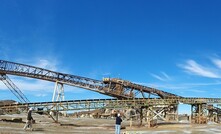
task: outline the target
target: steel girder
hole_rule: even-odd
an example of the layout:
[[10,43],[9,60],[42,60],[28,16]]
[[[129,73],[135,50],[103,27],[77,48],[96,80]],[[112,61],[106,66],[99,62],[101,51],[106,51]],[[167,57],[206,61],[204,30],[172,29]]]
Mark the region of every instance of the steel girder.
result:
[[[221,98],[187,98],[165,99],[157,99],[153,98],[155,99],[128,99],[124,100],[110,99],[101,99],[79,100],[62,101],[52,102],[46,102],[26,103],[16,104],[6,105],[2,105],[0,108],[3,112],[7,113],[19,111],[25,111],[30,107],[34,108],[34,111],[40,112],[44,112],[48,113],[51,112],[58,113],[58,111],[77,110],[84,110],[105,109],[121,109],[136,108],[141,109],[140,118],[141,123],[142,125],[142,120],[146,113],[142,112],[142,109],[147,109],[147,113],[146,116],[148,119],[148,124],[153,124],[150,122],[154,121],[154,117],[159,117],[164,120],[165,120],[161,113],[166,111],[168,115],[168,110],[164,109],[165,108],[169,108],[172,104],[172,106],[176,106],[181,102],[185,104],[193,105],[192,106],[192,118],[191,118],[194,123],[204,123],[205,119],[205,110],[206,110],[204,105],[207,104],[221,104]],[[58,120],[58,115],[57,113],[55,121],[57,122]]]
[[221,104],[221,98],[178,98],[176,99],[127,99],[123,100],[111,99],[99,99],[79,100],[60,101],[52,102],[42,102],[28,103],[24,103],[7,105],[3,105],[0,107],[1,109],[14,108],[23,108],[28,107],[39,108],[43,108],[47,111],[48,110],[52,110],[55,106],[60,106],[60,109],[56,109],[59,111],[74,110],[88,110],[92,109],[109,108],[114,108],[118,109],[123,108],[137,107],[137,108],[153,106],[162,105],[168,106],[169,105],[176,105],[180,103],[181,102],[185,104],[195,105],[198,104]]
[[69,85],[86,89],[101,93],[110,96],[115,97],[119,99],[132,98],[137,98],[138,94],[142,94],[142,98],[146,98],[143,93],[147,93],[151,94],[156,95],[162,98],[175,97],[181,97],[174,94],[162,91],[157,89],[144,86],[133,83],[131,83],[128,85],[116,83],[108,83],[101,81],[89,78],[74,75],[57,72],[41,68],[23,64],[12,62],[1,60],[0,61],[0,73],[4,74],[8,74],[20,76],[29,77],[53,82],[57,82]]
[[22,92],[10,79],[6,74],[0,74],[0,79],[8,88],[19,100],[20,102],[25,103],[29,103],[30,102],[27,98]]

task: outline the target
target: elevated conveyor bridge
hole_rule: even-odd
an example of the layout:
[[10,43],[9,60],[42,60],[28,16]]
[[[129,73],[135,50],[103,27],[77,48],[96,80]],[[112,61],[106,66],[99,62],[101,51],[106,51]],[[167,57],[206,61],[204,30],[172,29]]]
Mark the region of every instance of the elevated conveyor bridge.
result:
[[189,98],[185,97],[187,98],[159,99],[154,98],[148,99],[126,99],[122,100],[114,99],[97,99],[77,100],[60,101],[54,102],[42,102],[26,103],[22,103],[6,105],[1,106],[1,109],[14,108],[24,108],[33,107],[36,111],[38,107],[39,108],[43,108],[46,111],[52,111],[54,107],[58,106],[60,107],[56,109],[59,111],[76,110],[91,110],[103,108],[114,108],[118,109],[123,108],[138,107],[146,107],[158,105],[185,104],[193,105],[194,104],[205,104],[209,105],[216,104],[221,104],[221,98]]
[[[125,108],[136,107],[140,108],[141,116],[141,123],[143,116],[143,112],[148,111],[149,115],[147,115],[150,122],[155,117],[159,117],[164,120],[165,118],[160,114],[165,113],[169,118],[178,119],[178,103],[190,104],[192,106],[191,110],[192,114],[191,118],[197,123],[202,123],[206,122],[205,109],[206,109],[205,105],[212,104],[220,104],[221,100],[220,98],[187,98],[183,97],[151,87],[141,85],[120,79],[116,78],[104,78],[103,81],[93,79],[74,75],[63,73],[53,71],[41,68],[23,64],[8,61],[0,60],[0,74],[4,79],[6,75],[13,75],[27,77],[49,81],[56,83],[56,89],[53,91],[59,91],[57,92],[58,96],[57,99],[50,102],[28,103],[23,103],[10,105],[1,107],[1,109],[5,111],[9,111],[13,109],[17,109],[24,110],[30,107],[37,109],[39,108],[45,111],[52,111],[59,112],[57,111],[78,110],[88,109],[111,108]],[[93,91],[110,96],[117,99],[102,99],[82,100],[64,101],[63,84],[65,84],[89,90]],[[150,95],[156,96],[151,99]],[[57,93],[54,92],[54,96]],[[58,99],[61,98],[63,97],[63,99]],[[55,96],[52,97],[56,98]]]
[[[167,99],[154,98],[150,99],[126,99],[122,100],[112,99],[100,99],[78,100],[61,101],[53,102],[46,102],[24,103],[18,104],[2,105],[0,108],[2,110],[6,113],[10,113],[14,111],[25,111],[30,107],[34,108],[35,112],[44,112],[48,113],[52,111],[52,112],[57,113],[60,111],[77,110],[89,110],[87,111],[98,109],[127,109],[134,108],[139,109],[143,112],[143,109],[147,109],[151,114],[145,116],[150,119],[149,121],[153,120],[154,117],[159,117],[164,120],[168,120],[160,115],[160,113],[165,110],[164,108],[172,106],[175,106],[181,103],[182,104],[188,104],[192,106],[191,116],[191,120],[193,120],[195,124],[196,123],[201,124],[206,122],[207,120],[206,109],[207,111],[207,106],[210,106],[214,104],[221,104],[221,98],[173,98]],[[211,111],[208,117],[210,118],[215,114],[219,114],[219,112],[214,111],[210,107],[209,111]],[[57,116],[55,118],[51,116],[54,121],[58,123],[58,114],[54,114]],[[158,107],[161,106],[161,111],[158,111],[154,110],[155,108],[159,110]],[[141,113],[141,123],[142,124],[143,113],[142,115]],[[177,116],[176,114],[172,116]],[[147,124],[151,124],[150,122]]]
[[77,87],[94,91],[103,94],[114,97],[118,99],[128,99],[142,97],[142,98],[146,98],[148,97],[144,95],[146,94],[151,94],[161,98],[169,98],[180,97],[180,96],[170,93],[157,89],[145,86],[140,85],[126,81],[114,79],[108,79],[110,80],[105,79],[102,81],[84,77],[68,74],[53,71],[41,68],[23,64],[8,61],[0,60],[0,74],[5,75],[7,74],[33,78],[38,79],[54,82],[62,84],[65,84]]

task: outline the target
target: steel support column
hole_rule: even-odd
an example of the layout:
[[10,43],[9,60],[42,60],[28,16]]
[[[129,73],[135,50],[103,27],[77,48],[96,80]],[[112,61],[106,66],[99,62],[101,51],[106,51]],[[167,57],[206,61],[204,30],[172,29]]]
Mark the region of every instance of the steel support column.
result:
[[178,121],[178,105],[176,104],[174,105],[172,105],[168,106],[167,110],[165,114],[166,114],[166,121]]
[[[52,99],[52,102],[64,101],[65,98],[64,93],[64,89],[63,84],[57,81],[55,83],[54,91]],[[56,105],[50,113],[53,117],[54,114],[55,118],[56,119],[54,119],[56,123],[58,122],[59,110],[59,106],[57,103]],[[66,115],[66,112],[64,111],[61,112],[63,113],[61,114]]]
[[147,112],[147,127],[149,128],[155,126],[157,124],[157,120],[153,118],[155,117],[154,116],[156,113],[153,108],[153,106],[149,106]]
[[191,107],[191,123],[202,124],[208,123],[207,122],[207,113],[206,104],[192,104]]
[[52,101],[52,102],[59,101],[64,101],[65,97],[64,96],[64,89],[63,84],[58,82],[57,80],[55,84],[54,91]]

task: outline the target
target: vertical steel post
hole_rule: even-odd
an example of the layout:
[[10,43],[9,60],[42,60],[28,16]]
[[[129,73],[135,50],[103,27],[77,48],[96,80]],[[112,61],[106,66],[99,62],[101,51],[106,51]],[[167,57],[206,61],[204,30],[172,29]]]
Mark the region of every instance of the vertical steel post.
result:
[[64,101],[65,99],[64,94],[64,90],[63,83],[61,83],[57,81],[56,81],[54,89],[53,97],[52,98],[52,102],[57,101]]

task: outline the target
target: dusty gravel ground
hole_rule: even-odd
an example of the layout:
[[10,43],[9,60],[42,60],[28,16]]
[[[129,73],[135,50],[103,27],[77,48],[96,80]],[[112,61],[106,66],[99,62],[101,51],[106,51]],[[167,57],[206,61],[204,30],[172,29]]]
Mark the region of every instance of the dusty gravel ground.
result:
[[[43,115],[33,114],[33,118],[37,121],[36,122],[33,126],[34,130],[32,131],[29,130],[25,131],[23,129],[25,123],[20,123],[6,122],[0,121],[0,134],[56,134],[68,134],[66,133],[75,134],[114,134],[114,126],[115,120],[113,119],[99,119],[83,118],[61,117],[59,119],[60,123],[54,123],[52,119],[50,119],[47,115]],[[184,123],[168,124],[160,124],[156,127],[154,128],[140,127],[134,127],[130,128],[129,125],[130,121],[123,121],[122,127],[123,125],[124,129],[121,130],[122,133],[133,134],[221,134],[221,125],[219,124],[214,123],[210,123],[202,125],[190,124],[188,122]],[[25,122],[26,114],[14,114],[12,115],[0,115],[0,120],[3,119],[22,118]],[[136,124],[136,122],[133,123]]]

